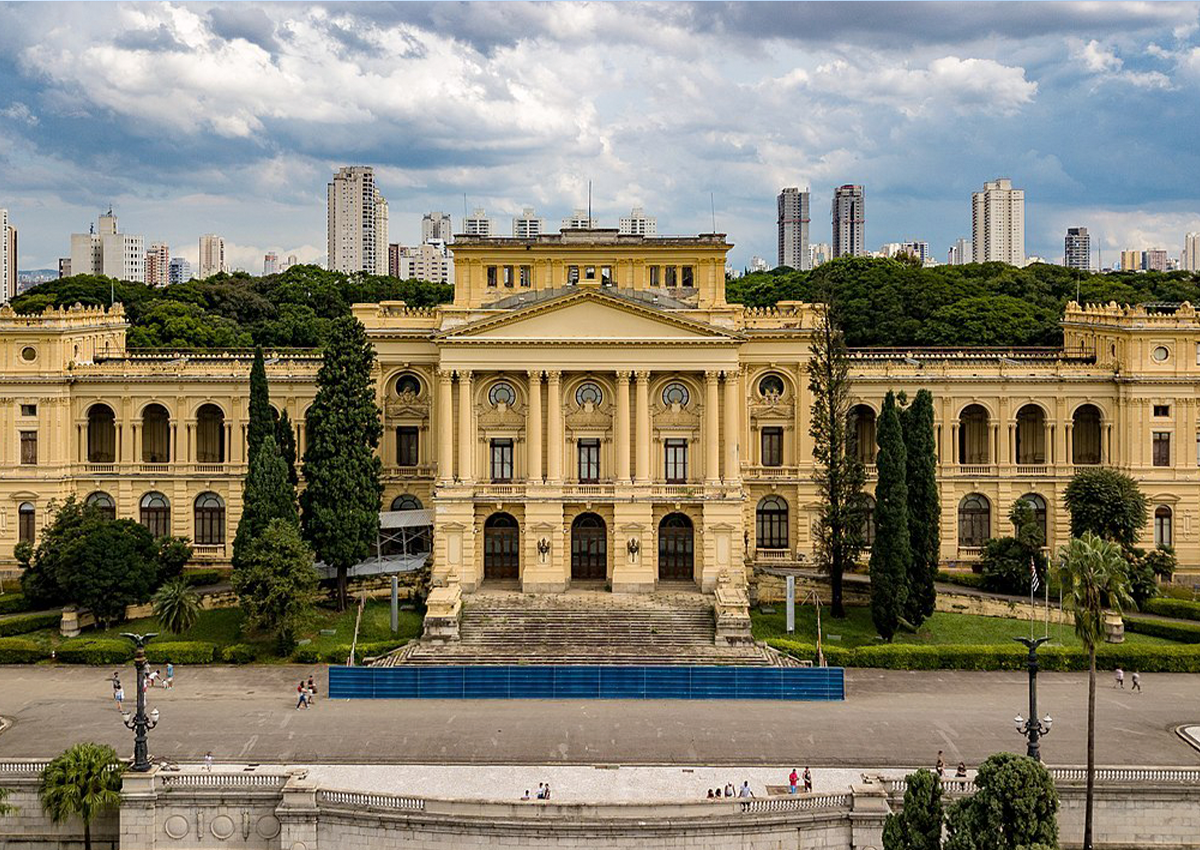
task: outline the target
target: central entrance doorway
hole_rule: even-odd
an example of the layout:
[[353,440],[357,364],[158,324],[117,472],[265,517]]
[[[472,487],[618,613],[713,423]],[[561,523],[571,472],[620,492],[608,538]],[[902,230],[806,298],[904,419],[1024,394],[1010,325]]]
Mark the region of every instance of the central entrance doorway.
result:
[[680,513],[672,513],[663,518],[659,526],[658,567],[658,576],[660,580],[694,580],[694,551],[693,524],[689,517]]
[[488,517],[484,526],[484,579],[519,579],[519,528],[515,519],[508,513],[497,513]]
[[572,524],[571,535],[571,579],[605,579],[607,575],[607,535],[605,522],[601,517],[593,513],[585,513],[578,516]]

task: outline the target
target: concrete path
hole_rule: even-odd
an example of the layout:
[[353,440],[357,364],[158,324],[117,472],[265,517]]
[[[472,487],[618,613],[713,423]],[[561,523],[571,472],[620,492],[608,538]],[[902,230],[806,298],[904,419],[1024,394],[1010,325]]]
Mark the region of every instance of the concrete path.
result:
[[[1011,718],[1027,711],[1027,678],[1024,673],[917,672],[848,670],[845,703],[798,703],[739,701],[406,701],[394,700],[328,701],[321,697],[311,710],[295,711],[295,687],[301,677],[315,672],[323,694],[326,675],[321,668],[292,666],[178,668],[174,691],[153,691],[151,704],[161,710],[161,724],[150,735],[152,753],[179,760],[199,760],[210,749],[218,759],[278,763],[549,764],[866,765],[905,767],[932,763],[941,749],[948,765],[963,760],[973,767],[994,751],[1024,749]],[[126,752],[132,744],[111,697],[111,667],[0,666],[0,715],[14,722],[0,737],[0,757],[50,757],[77,740],[100,740]],[[1198,765],[1200,757],[1174,730],[1200,721],[1200,675],[1146,674],[1141,695],[1112,688],[1107,674],[1098,685],[1097,762],[1116,765]],[[1044,757],[1051,764],[1083,764],[1086,753],[1086,673],[1053,673],[1040,676],[1041,711],[1054,717],[1053,733],[1044,741]],[[122,677],[131,682],[132,670],[126,667]]]

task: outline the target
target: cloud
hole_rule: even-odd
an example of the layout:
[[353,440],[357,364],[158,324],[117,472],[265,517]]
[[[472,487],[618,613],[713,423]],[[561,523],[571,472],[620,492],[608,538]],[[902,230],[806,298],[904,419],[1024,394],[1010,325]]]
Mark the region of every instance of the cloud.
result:
[[[1125,68],[1125,61],[1110,47],[1105,46],[1095,39],[1078,46],[1071,53],[1088,71],[1095,75],[1097,80],[1117,81],[1127,83],[1138,88],[1168,90],[1174,87],[1171,78],[1163,72],[1156,70],[1137,71]],[[1152,42],[1144,49],[1147,55],[1158,58],[1170,58],[1171,54]]]
[[1112,73],[1120,70],[1124,63],[1112,50],[1101,46],[1097,40],[1093,39],[1084,45],[1075,52],[1076,57],[1081,60],[1086,68],[1093,73]]
[[31,126],[37,125],[39,121],[38,117],[34,115],[27,105],[19,101],[15,101],[7,107],[0,111],[0,116]]

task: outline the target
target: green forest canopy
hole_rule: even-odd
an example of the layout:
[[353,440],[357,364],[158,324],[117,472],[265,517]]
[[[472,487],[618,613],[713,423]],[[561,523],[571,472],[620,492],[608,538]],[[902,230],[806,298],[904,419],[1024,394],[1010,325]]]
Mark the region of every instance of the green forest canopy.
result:
[[[771,306],[782,300],[812,301],[827,285],[835,295],[835,309],[850,346],[1056,346],[1062,343],[1059,321],[1065,304],[1077,296],[1089,303],[1200,302],[1200,276],[1190,272],[1090,274],[1040,263],[1022,269],[999,263],[924,268],[891,259],[844,258],[810,271],[797,271],[786,267],[745,276],[727,283],[728,300],[756,307]],[[381,276],[342,274],[303,264],[279,274],[260,277],[239,273],[157,288],[82,275],[41,284],[12,301],[17,312],[39,312],[47,306],[108,305],[111,284],[131,321],[127,344],[135,348],[223,348],[261,345],[267,348],[315,347],[323,344],[331,320],[348,313],[351,303],[402,300],[417,308],[452,301],[453,286]]]

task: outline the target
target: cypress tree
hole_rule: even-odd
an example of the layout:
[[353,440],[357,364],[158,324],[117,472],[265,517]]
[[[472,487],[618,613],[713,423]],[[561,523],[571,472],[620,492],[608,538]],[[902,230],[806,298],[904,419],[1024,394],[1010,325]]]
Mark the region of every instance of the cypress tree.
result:
[[242,513],[236,531],[233,550],[233,562],[236,569],[242,565],[249,544],[260,536],[272,519],[283,519],[298,525],[298,518],[294,489],[288,480],[286,465],[279,451],[273,436],[267,435],[264,439],[257,456],[251,465],[244,484]]
[[877,428],[878,453],[876,462],[878,475],[875,513],[876,535],[870,558],[869,570],[871,583],[871,610],[874,626],[886,642],[891,640],[906,609],[907,589],[911,555],[908,521],[908,494],[906,482],[906,455],[900,418],[894,394],[888,391]]
[[307,485],[301,496],[302,518],[305,536],[320,560],[337,570],[339,608],[345,610],[348,568],[368,557],[377,538],[382,493],[380,460],[374,452],[383,433],[372,374],[375,355],[362,325],[351,316],[343,316],[333,321],[317,382],[318,389],[307,418],[307,440],[302,472]]
[[902,420],[907,461],[906,482],[908,490],[908,520],[911,556],[905,617],[913,626],[918,625],[934,612],[936,596],[935,583],[939,560],[940,540],[940,502],[936,479],[937,458],[933,427],[933,396],[928,390],[921,389],[913,401],[903,412]]
[[249,378],[249,418],[247,430],[247,445],[249,462],[251,466],[256,462],[265,437],[274,433],[274,414],[269,401],[269,390],[261,346],[256,346]]
[[296,467],[296,446],[295,433],[288,414],[285,409],[275,423],[275,439],[280,453],[287,468],[287,475],[289,483],[295,488],[299,482]]

